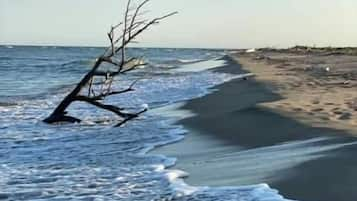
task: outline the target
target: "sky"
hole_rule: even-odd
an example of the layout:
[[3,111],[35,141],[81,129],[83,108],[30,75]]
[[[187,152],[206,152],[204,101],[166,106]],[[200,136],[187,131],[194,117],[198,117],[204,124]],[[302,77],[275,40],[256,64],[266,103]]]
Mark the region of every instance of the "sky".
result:
[[[160,24],[151,28],[140,37],[138,46],[153,47],[183,47],[206,48],[239,48],[272,47],[282,48],[296,45],[337,46],[357,46],[357,0],[352,0],[151,0],[147,8],[151,12],[147,13],[148,18],[178,10],[179,14],[167,19]],[[0,0],[0,44],[27,45],[59,45],[82,46],[106,46],[108,43],[106,35],[109,27],[122,19],[126,0]]]

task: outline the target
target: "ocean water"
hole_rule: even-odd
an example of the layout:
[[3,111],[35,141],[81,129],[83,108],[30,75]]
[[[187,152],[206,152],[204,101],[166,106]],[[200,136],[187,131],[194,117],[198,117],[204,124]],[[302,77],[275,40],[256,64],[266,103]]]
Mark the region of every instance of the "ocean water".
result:
[[[42,47],[0,46],[0,200],[33,200],[40,201],[94,200],[201,200],[274,201],[285,200],[277,191],[265,184],[237,187],[224,187],[218,188],[187,186],[182,178],[188,176],[184,171],[167,169],[175,164],[176,159],[147,153],[156,147],[176,142],[183,139],[187,131],[181,126],[173,124],[177,118],[149,112],[120,128],[113,128],[115,116],[87,105],[74,104],[69,108],[72,114],[84,120],[81,124],[65,125],[60,126],[43,124],[41,120],[46,117],[90,67],[94,60],[104,49],[101,48],[61,47]],[[124,88],[137,78],[141,77],[135,92],[110,98],[108,102],[130,108],[139,108],[144,104],[148,104],[150,108],[159,108],[208,94],[211,87],[233,79],[235,75],[213,72],[209,68],[224,65],[224,60],[220,60],[226,53],[221,50],[182,49],[141,49],[129,49],[129,54],[144,58],[149,65],[124,77],[120,77],[114,84],[115,88]]]

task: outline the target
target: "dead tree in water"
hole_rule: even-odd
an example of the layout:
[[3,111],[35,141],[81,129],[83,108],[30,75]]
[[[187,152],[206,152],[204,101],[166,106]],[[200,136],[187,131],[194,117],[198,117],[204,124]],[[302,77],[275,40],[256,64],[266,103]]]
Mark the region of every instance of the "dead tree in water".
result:
[[[135,113],[131,113],[125,112],[125,109],[116,106],[103,103],[106,97],[116,95],[123,94],[134,90],[133,87],[137,81],[133,82],[127,89],[119,91],[113,91],[112,84],[115,77],[122,75],[137,68],[146,64],[139,63],[135,63],[136,58],[126,58],[126,47],[140,34],[151,26],[157,24],[162,20],[175,14],[175,12],[150,20],[139,19],[143,13],[142,9],[150,0],[145,0],[132,9],[132,0],[128,0],[126,8],[123,22],[111,27],[108,37],[110,45],[103,54],[96,59],[96,61],[91,69],[76,86],[60,103],[50,116],[43,120],[45,122],[51,124],[53,123],[66,122],[74,123],[82,121],[80,119],[67,115],[67,108],[74,102],[83,102],[111,112],[119,116],[122,120],[116,126],[120,126],[130,120],[134,119],[147,110],[147,108]],[[95,82],[94,81],[98,76],[103,80],[100,84],[102,89],[99,92],[94,89]],[[103,70],[103,64],[108,64],[115,68]],[[89,90],[84,93],[84,89]],[[120,34],[115,34],[120,31]]]

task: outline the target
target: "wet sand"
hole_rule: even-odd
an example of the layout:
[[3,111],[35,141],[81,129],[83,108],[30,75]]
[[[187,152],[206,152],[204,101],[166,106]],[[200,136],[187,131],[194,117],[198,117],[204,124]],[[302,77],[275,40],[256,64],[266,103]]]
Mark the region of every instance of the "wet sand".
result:
[[[228,65],[214,70],[238,74],[249,72],[255,73],[256,77],[247,80],[238,79],[216,86],[214,92],[206,96],[189,101],[180,109],[192,111],[196,116],[184,119],[177,123],[183,125],[188,129],[188,133],[184,141],[157,149],[155,152],[178,158],[178,163],[174,168],[182,169],[191,175],[185,181],[191,185],[202,186],[228,186],[247,185],[265,183],[277,190],[286,198],[304,201],[357,201],[357,146],[354,134],[352,114],[349,123],[342,123],[333,116],[338,114],[332,113],[330,118],[320,118],[325,110],[325,103],[312,104],[308,106],[301,103],[296,110],[293,97],[313,96],[316,91],[291,86],[285,91],[287,83],[291,84],[291,79],[269,77],[270,69],[275,69],[264,59],[257,60],[257,55],[239,55],[234,56],[239,61],[243,60],[243,69],[234,59],[226,58]],[[335,108],[338,103],[337,99],[326,100],[333,103]],[[289,96],[290,91],[296,89],[296,94]],[[324,110],[311,110],[316,107],[323,107]],[[282,72],[274,71],[274,75]],[[305,98],[301,100],[311,101]]]

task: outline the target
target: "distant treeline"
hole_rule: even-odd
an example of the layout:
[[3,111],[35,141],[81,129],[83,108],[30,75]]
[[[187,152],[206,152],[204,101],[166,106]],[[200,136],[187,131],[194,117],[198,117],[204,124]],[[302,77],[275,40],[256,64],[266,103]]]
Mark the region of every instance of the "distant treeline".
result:
[[261,48],[257,50],[260,51],[278,52],[282,52],[301,53],[303,54],[310,53],[315,53],[331,55],[336,55],[340,54],[347,55],[357,55],[357,47],[320,47],[302,46],[296,46],[289,48],[285,49],[267,48]]

